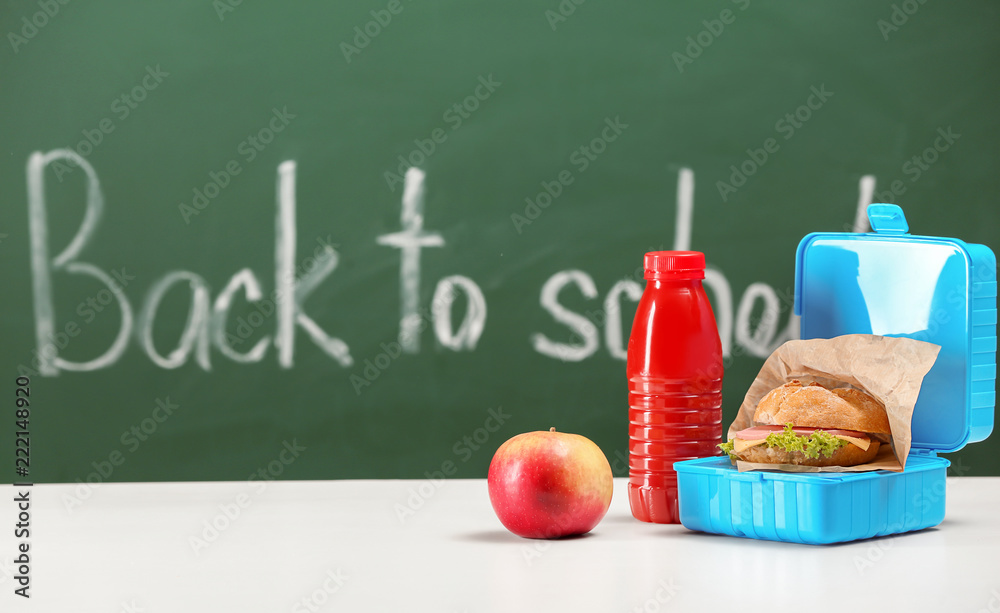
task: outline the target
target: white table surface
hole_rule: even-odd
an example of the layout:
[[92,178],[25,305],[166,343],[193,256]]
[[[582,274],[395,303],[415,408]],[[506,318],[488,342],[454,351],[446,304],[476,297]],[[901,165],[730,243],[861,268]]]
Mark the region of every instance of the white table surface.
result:
[[[693,533],[680,526],[642,524],[630,516],[624,479],[616,479],[612,509],[589,536],[559,541],[524,540],[508,533],[494,516],[484,480],[416,481],[255,482],[101,484],[70,514],[64,504],[76,485],[35,485],[31,494],[31,600],[15,597],[10,560],[16,555],[14,486],[6,486],[0,510],[0,611],[118,612],[491,611],[649,611],[751,610],[860,611],[1000,611],[1000,478],[948,478],[946,519],[939,527],[915,533],[836,546],[804,546]],[[192,543],[213,519],[224,528],[210,544],[196,552]],[[403,505],[423,487],[423,504],[401,522],[396,505]],[[228,525],[220,505],[228,505],[231,516],[240,502],[245,507]]]

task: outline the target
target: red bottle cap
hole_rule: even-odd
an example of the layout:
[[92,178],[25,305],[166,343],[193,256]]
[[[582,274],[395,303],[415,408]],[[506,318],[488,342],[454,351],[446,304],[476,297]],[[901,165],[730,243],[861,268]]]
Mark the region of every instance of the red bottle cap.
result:
[[657,251],[655,252],[647,252],[644,257],[645,279],[704,279],[705,257],[702,252],[692,251]]

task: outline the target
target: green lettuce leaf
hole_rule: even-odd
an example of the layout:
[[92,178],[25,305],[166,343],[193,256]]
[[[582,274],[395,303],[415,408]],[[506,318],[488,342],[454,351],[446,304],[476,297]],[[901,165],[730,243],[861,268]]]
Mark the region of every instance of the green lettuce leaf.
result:
[[729,441],[724,443],[719,444],[718,447],[724,452],[728,454],[731,460],[735,460],[737,456],[733,453],[734,445],[733,441]]
[[848,443],[825,432],[818,430],[809,435],[797,435],[793,432],[791,423],[786,423],[785,428],[782,432],[769,434],[766,440],[768,446],[791,452],[800,451],[808,458],[815,459],[821,457],[831,457],[835,451]]
[[[790,452],[800,451],[808,458],[815,459],[822,457],[831,457],[835,451],[848,443],[821,430],[814,431],[811,435],[798,435],[793,432],[793,427],[792,423],[786,423],[784,431],[772,433],[767,436],[765,444],[769,447],[773,447]],[[734,452],[734,441],[729,441],[718,445],[721,450],[727,453],[732,460],[736,459]]]

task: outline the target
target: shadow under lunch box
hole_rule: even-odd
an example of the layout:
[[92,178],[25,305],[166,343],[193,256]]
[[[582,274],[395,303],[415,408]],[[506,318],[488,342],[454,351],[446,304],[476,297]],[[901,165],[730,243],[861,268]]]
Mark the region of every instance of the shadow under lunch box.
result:
[[945,482],[949,460],[936,456],[985,439],[993,429],[995,400],[997,299],[996,258],[988,247],[948,238],[910,235],[902,210],[893,204],[871,204],[867,211],[873,233],[812,233],[801,240],[796,254],[795,313],[801,316],[801,338],[810,339],[860,333],[913,338],[942,346],[936,362],[924,379],[912,418],[912,446],[904,472],[879,471],[856,473],[788,473],[773,471],[738,471],[725,455],[677,462],[680,523],[692,530],[752,538],[814,544],[842,542],[922,529],[938,525],[945,516]]

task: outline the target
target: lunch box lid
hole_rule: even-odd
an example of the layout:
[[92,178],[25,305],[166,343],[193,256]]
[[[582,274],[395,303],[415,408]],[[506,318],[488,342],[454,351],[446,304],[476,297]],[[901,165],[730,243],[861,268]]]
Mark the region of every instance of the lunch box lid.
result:
[[812,233],[804,237],[797,248],[794,309],[801,318],[801,338],[830,338],[846,334],[862,333],[918,339],[941,346],[937,360],[923,381],[912,419],[912,447],[937,452],[951,452],[986,438],[992,430],[994,419],[996,364],[996,257],[988,247],[950,238],[911,235],[902,208],[892,204],[870,204],[867,211],[872,233]]

